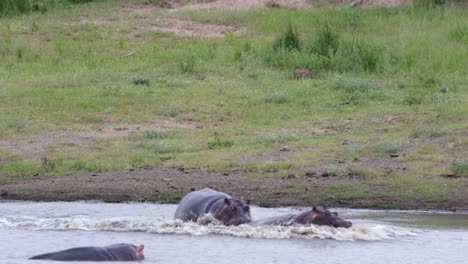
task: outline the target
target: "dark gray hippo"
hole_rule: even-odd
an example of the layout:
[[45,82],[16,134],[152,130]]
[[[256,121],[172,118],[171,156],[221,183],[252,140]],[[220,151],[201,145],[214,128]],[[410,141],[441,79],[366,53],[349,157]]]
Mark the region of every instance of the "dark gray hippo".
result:
[[53,252],[35,256],[29,259],[36,260],[42,260],[65,261],[140,261],[144,260],[143,250],[144,246],[143,245],[137,246],[130,244],[115,244],[104,247],[82,247],[72,248],[61,251]]
[[340,218],[336,212],[331,213],[330,211],[326,210],[321,210],[313,206],[312,210],[305,211],[299,214],[291,214],[279,216],[270,217],[257,220],[250,223],[253,226],[276,225],[286,226],[290,225],[299,224],[305,225],[308,224],[323,225],[337,227],[341,227],[348,228],[352,226],[352,223],[341,218]]
[[249,201],[245,202],[238,199],[235,199],[224,193],[213,190],[209,188],[206,188],[201,190],[191,192],[184,196],[180,202],[175,213],[175,219],[180,219],[184,221],[196,221],[199,217],[209,213],[213,215],[213,217],[220,221],[225,225],[238,225],[252,222],[250,212]]

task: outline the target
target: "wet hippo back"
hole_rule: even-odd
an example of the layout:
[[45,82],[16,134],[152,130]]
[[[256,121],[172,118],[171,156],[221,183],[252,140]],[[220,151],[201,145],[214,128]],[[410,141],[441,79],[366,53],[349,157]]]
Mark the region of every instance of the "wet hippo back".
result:
[[110,246],[102,247],[81,247],[73,248],[61,251],[43,254],[32,257],[29,259],[38,260],[70,261],[137,261],[145,259],[142,253],[143,246],[137,247],[131,244],[115,244]]
[[200,217],[206,214],[212,214],[217,219],[221,221],[226,225],[237,225],[250,222],[251,221],[250,212],[250,208],[247,201],[247,204],[224,193],[213,190],[209,188],[206,188],[201,190],[192,192],[183,197],[179,204],[174,217],[176,219],[180,219],[184,221],[195,221]]
[[184,221],[195,221],[201,216],[208,213],[211,213],[215,207],[221,203],[226,198],[232,198],[226,194],[221,192],[215,191],[209,188],[206,188],[201,190],[192,192],[183,197],[179,204],[175,213],[175,219],[180,219]]
[[296,216],[293,214],[290,214],[286,215],[276,216],[264,218],[252,221],[249,225],[256,227],[256,226],[275,225],[279,225],[284,226],[293,224],[293,218]]
[[336,212],[332,213],[330,211],[318,209],[317,207],[313,207],[312,209],[298,214],[292,214],[277,216],[256,220],[251,223],[252,226],[277,225],[286,226],[298,224],[301,225],[306,225],[310,224],[331,226],[336,227],[341,227],[348,228],[352,226],[352,223],[341,218],[340,218]]

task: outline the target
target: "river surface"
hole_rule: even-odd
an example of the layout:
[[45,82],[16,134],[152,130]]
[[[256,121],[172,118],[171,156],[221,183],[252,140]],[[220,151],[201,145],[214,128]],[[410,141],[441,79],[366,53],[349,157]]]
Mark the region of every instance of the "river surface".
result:
[[[148,203],[132,203],[114,204],[95,202],[22,202],[0,201],[0,264],[49,263],[48,261],[39,261],[27,260],[30,256],[81,246],[104,246],[116,243],[144,244],[146,259],[143,263],[292,263],[330,263],[362,264],[389,263],[433,264],[446,263],[468,263],[468,214],[440,212],[355,210],[351,209],[336,209],[340,216],[353,222],[353,227],[349,229],[313,226],[275,227],[252,227],[248,226],[228,227],[220,225],[208,215],[196,223],[185,223],[172,219],[177,205],[164,205]],[[301,211],[296,208],[268,208],[252,207],[253,219]]]

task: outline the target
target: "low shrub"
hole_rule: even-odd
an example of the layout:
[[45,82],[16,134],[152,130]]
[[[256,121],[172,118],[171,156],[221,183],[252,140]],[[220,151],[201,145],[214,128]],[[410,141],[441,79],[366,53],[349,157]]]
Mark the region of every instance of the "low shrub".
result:
[[286,30],[281,35],[276,38],[273,44],[273,48],[275,51],[280,50],[301,50],[301,43],[300,39],[299,34],[296,29],[291,22],[288,22],[288,26]]

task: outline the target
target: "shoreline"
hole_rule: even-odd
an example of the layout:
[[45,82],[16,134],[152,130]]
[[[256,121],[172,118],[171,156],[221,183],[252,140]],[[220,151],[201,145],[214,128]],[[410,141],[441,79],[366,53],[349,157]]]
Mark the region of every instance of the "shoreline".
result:
[[343,193],[333,193],[329,187],[338,185],[342,186],[347,185],[369,188],[377,188],[370,182],[363,180],[358,182],[343,175],[338,175],[331,177],[310,178],[305,176],[287,177],[269,177],[257,179],[248,178],[245,174],[221,172],[191,171],[180,168],[153,168],[122,172],[89,173],[58,177],[52,177],[23,180],[0,185],[0,200],[40,201],[89,201],[96,200],[104,202],[155,202],[164,204],[177,203],[187,193],[193,190],[209,187],[226,193],[237,198],[250,199],[254,205],[264,207],[298,206],[305,207],[314,205],[319,206],[340,208],[402,210],[438,210],[450,212],[468,211],[468,199],[443,199],[427,201],[414,196],[400,197],[394,193],[388,192],[373,192],[352,198],[344,198],[339,196]]

